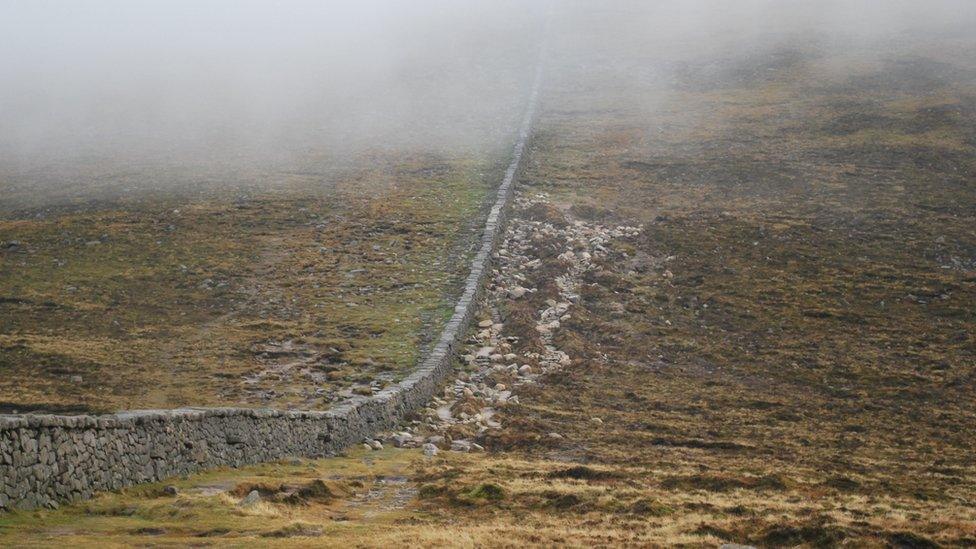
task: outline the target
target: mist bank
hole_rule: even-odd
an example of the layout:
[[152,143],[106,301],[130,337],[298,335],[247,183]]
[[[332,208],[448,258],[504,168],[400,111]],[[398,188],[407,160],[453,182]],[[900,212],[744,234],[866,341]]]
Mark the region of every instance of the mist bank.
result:
[[[475,155],[504,150],[515,129],[531,77],[551,2],[504,0],[333,1],[181,0],[64,2],[53,0],[8,0],[0,4],[0,129],[0,187],[8,196],[46,193],[83,199],[88,188],[133,190],[246,183],[257,186],[274,183],[279,173],[299,171],[328,177],[329,171],[386,150],[402,154]],[[976,26],[976,3],[965,0],[828,0],[816,3],[799,0],[715,0],[609,1],[557,0],[552,3],[547,85],[559,87],[563,100],[577,83],[601,81],[601,98],[651,109],[668,86],[687,77],[691,65],[699,78],[755,77],[756,72],[731,66],[736,58],[818,50],[846,51],[867,61],[893,54],[905,59],[937,51],[940,57],[965,60],[973,54],[969,37]]]
[[121,179],[118,185],[151,186],[243,180],[259,183],[282,169],[326,172],[361,155],[385,150],[441,154],[472,154],[505,146],[514,133],[533,70],[542,22],[536,4],[511,1],[452,2],[444,0],[354,2],[190,0],[136,2],[101,0],[81,3],[15,0],[0,4],[0,34],[5,36],[0,61],[0,184],[22,189],[103,183],[108,179]]

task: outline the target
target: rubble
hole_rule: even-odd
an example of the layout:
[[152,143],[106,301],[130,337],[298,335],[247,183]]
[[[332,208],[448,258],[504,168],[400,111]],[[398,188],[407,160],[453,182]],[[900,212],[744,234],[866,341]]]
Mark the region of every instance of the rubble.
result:
[[[571,311],[579,300],[580,282],[584,273],[594,268],[594,262],[607,256],[612,239],[639,235],[643,227],[612,227],[578,221],[561,226],[524,219],[516,215],[510,220],[504,243],[495,256],[494,270],[481,306],[486,318],[478,322],[476,331],[461,354],[461,363],[473,370],[462,374],[445,388],[443,397],[434,398],[422,413],[423,420],[417,429],[438,434],[427,438],[423,446],[427,455],[435,455],[438,448],[459,452],[477,451],[484,449],[466,436],[452,436],[462,433],[476,433],[475,440],[491,430],[501,429],[502,425],[495,417],[496,410],[519,405],[518,391],[523,385],[536,383],[541,376],[554,374],[572,364],[572,358],[555,344],[555,335],[572,316]],[[538,244],[547,240],[562,242],[566,249],[557,256],[566,269],[554,281],[559,291],[558,299],[548,299],[539,311],[535,327],[543,343],[544,352],[520,355],[512,351],[512,345],[519,337],[504,335],[505,326],[498,307],[507,300],[529,299],[537,290],[525,287],[527,274],[543,265],[543,260],[535,256]],[[539,194],[529,197],[520,196],[515,199],[516,207],[524,211],[537,204],[548,204],[548,196]],[[389,438],[396,446],[419,445],[423,439],[398,434]],[[551,439],[562,438],[558,433],[550,433]],[[427,453],[433,447],[434,454]]]

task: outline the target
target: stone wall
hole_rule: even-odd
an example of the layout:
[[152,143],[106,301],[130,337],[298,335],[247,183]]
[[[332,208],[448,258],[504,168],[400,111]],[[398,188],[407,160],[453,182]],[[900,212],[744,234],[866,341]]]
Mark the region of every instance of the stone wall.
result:
[[275,460],[289,456],[320,457],[339,450],[381,430],[392,428],[407,414],[424,406],[453,367],[455,350],[467,330],[488,272],[492,253],[501,236],[502,228],[530,131],[541,80],[539,68],[511,160],[486,221],[480,249],[472,261],[471,270],[453,314],[432,351],[405,380],[370,397],[358,397],[325,411],[289,411],[225,408],[132,411],[100,416],[0,415],[0,509],[55,507],[60,503],[91,497],[96,491],[113,490],[140,483],[156,481],[219,466],[237,466]]

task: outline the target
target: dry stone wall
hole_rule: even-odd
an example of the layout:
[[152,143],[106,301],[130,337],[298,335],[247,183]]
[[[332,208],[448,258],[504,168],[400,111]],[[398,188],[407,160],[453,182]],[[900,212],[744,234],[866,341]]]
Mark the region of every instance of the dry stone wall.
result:
[[325,411],[289,411],[225,408],[133,411],[101,416],[0,415],[0,510],[54,507],[61,503],[91,497],[96,491],[113,490],[141,483],[151,482],[220,466],[238,466],[270,461],[289,456],[319,457],[333,453],[378,431],[394,427],[407,414],[424,406],[453,367],[455,351],[467,330],[488,273],[492,254],[500,239],[502,228],[533,120],[541,78],[538,68],[528,107],[521,124],[511,160],[486,221],[480,249],[472,261],[471,270],[453,314],[432,351],[408,377],[395,386],[369,397],[358,397]]

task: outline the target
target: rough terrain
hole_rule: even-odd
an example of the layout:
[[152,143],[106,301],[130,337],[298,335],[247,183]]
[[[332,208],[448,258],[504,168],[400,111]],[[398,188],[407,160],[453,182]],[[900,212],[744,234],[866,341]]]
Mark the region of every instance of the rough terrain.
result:
[[187,406],[248,406],[319,409],[346,394],[373,392],[410,369],[452,309],[489,190],[498,177],[498,160],[430,157],[397,158],[377,154],[372,167],[351,169],[325,188],[306,184],[259,194],[223,191],[200,197],[121,201],[72,208],[16,211],[0,219],[0,371],[0,411],[94,412]]
[[[964,28],[935,45],[911,34],[851,49],[810,42],[727,54],[721,63],[705,62],[691,49],[664,61],[655,57],[655,37],[590,43],[588,63],[569,62],[555,54],[517,205],[479,324],[458,362],[458,377],[429,408],[402,427],[334,459],[225,471],[102,496],[87,504],[0,518],[0,542],[23,543],[198,545],[338,546],[417,545],[715,546],[729,542],[769,546],[965,547],[976,544],[976,185],[976,42]],[[632,12],[594,9],[586,17],[628,20]],[[556,30],[576,29],[574,20],[560,19]]]

